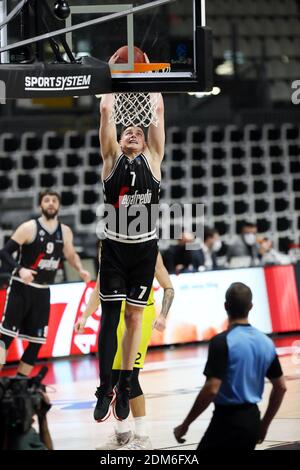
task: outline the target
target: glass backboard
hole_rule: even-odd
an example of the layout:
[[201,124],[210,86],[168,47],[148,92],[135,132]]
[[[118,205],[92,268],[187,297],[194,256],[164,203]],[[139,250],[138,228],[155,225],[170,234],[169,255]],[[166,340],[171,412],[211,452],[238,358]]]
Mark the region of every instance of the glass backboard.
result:
[[[205,0],[107,0],[67,0],[71,13],[63,20],[58,20],[53,13],[54,5],[61,2],[50,0],[0,0],[0,11],[3,20],[8,15],[14,16],[9,24],[1,28],[0,51],[0,76],[7,87],[12,81],[19,84],[7,95],[15,96],[18,89],[22,91],[22,96],[27,93],[59,93],[53,84],[51,91],[48,85],[59,81],[62,75],[65,81],[72,73],[72,88],[60,91],[65,94],[74,89],[73,83],[78,79],[80,59],[84,65],[83,69],[93,86],[85,86],[86,92],[78,86],[74,88],[81,93],[92,94],[102,78],[103,84],[102,92],[143,91],[181,92],[190,91],[209,91],[212,87],[212,67],[211,32],[205,25]],[[134,63],[134,46],[146,53],[151,63],[165,65],[147,73],[137,72]],[[110,71],[106,64],[115,51],[124,46],[128,46],[128,59],[126,63],[111,65],[111,80],[109,79]],[[41,84],[44,88],[37,87],[22,90],[22,84],[27,81],[31,83],[28,77],[27,68],[33,81]],[[12,14],[24,2],[23,13]],[[6,68],[5,64],[18,65],[19,69],[12,67]],[[100,63],[97,69],[97,60],[105,64],[102,72]],[[47,63],[47,71],[43,72],[43,63]],[[34,69],[37,61],[42,67]],[[72,53],[78,62],[72,61]],[[58,76],[52,79],[52,72]]]
[[[119,73],[112,73],[114,91],[157,91],[180,91],[207,90],[211,89],[211,67],[210,32],[205,26],[205,0],[174,0],[169,3],[158,6],[97,25],[67,34],[67,40],[72,51],[77,55],[89,54],[106,62],[116,50],[125,45],[129,48],[129,59],[127,64],[118,64],[112,67],[113,72],[118,69]],[[127,0],[111,0],[105,1],[89,0],[85,2],[81,0],[69,2],[72,13],[66,21],[67,27],[100,16],[106,16],[113,13],[123,13],[133,8],[149,5],[149,0],[135,0],[131,2]],[[138,47],[148,55],[150,62],[170,64],[170,73],[156,72],[148,74],[134,73],[134,63],[133,50],[134,46]]]

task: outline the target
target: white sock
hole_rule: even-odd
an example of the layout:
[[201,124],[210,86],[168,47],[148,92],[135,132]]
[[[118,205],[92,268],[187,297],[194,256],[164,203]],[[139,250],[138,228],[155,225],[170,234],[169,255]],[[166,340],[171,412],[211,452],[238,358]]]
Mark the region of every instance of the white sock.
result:
[[140,417],[134,417],[135,433],[138,436],[142,437],[146,437],[148,436],[146,422],[146,417],[144,416]]
[[117,433],[123,433],[131,431],[130,425],[129,423],[129,419],[126,419],[121,421],[117,420],[115,425],[115,429]]

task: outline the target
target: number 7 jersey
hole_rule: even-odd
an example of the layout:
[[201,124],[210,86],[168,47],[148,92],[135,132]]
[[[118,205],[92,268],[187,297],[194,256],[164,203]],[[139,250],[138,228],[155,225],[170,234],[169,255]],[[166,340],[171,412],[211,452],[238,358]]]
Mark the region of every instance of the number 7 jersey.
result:
[[144,154],[140,154],[131,160],[122,153],[116,161],[112,170],[108,177],[103,182],[103,188],[106,213],[106,225],[104,231],[106,238],[123,243],[139,243],[148,241],[157,238],[156,231],[156,224],[158,217],[159,205],[160,182],[155,178],[152,172],[148,161]]

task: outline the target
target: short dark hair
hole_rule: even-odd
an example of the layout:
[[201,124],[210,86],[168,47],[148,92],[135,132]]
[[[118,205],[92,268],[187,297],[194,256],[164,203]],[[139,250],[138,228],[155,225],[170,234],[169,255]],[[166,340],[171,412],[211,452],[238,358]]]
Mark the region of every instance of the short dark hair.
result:
[[204,241],[205,241],[209,238],[215,237],[213,236],[216,234],[218,234],[218,231],[216,229],[208,227],[209,226],[205,226],[204,229]]
[[143,132],[146,137],[146,129],[141,125],[129,125],[127,126],[123,126],[120,131],[120,138],[121,138],[123,134],[127,129],[132,127],[136,127],[140,128]]
[[242,232],[244,228],[248,227],[249,228],[257,228],[257,225],[254,223],[248,221],[244,222],[241,226],[240,231]]
[[247,318],[248,314],[252,307],[252,292],[250,288],[246,285],[240,282],[232,283],[226,292],[225,298],[226,300],[225,307],[229,317],[234,319],[243,318]]
[[50,189],[47,189],[40,192],[39,195],[38,202],[40,206],[44,197],[48,195],[52,196],[56,196],[58,199],[60,204],[61,202],[61,197],[59,193],[55,191]]

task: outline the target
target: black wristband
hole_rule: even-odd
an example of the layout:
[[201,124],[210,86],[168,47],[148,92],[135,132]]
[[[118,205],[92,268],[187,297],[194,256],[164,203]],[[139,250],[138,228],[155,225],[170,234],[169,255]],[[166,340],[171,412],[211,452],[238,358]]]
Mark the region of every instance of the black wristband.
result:
[[0,259],[2,259],[9,267],[14,269],[17,268],[21,268],[19,264],[16,260],[12,255],[14,252],[19,251],[20,247],[18,243],[11,239],[10,238],[1,251],[0,249]]

